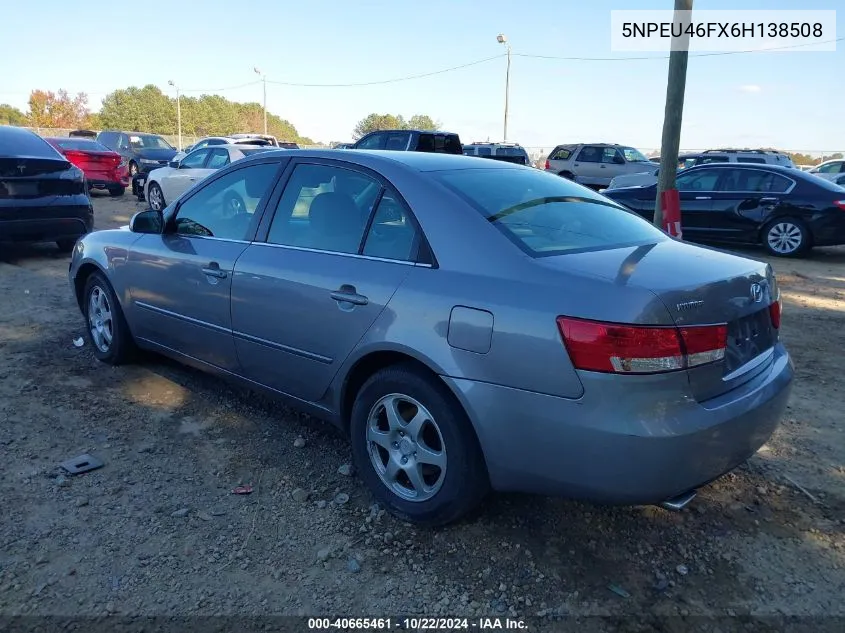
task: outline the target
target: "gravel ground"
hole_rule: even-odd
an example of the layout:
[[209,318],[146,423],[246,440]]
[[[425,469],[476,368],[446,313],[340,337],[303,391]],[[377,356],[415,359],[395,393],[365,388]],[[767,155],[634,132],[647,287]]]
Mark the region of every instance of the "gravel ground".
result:
[[[349,468],[350,448],[332,428],[260,397],[156,356],[134,366],[113,368],[95,361],[88,346],[74,346],[84,326],[67,284],[67,256],[42,246],[0,251],[0,441],[4,458],[0,487],[5,512],[0,520],[0,615],[66,615],[325,614],[381,616],[405,614],[540,617],[543,623],[559,616],[673,615],[671,630],[691,630],[693,616],[788,615],[845,617],[845,446],[841,362],[845,341],[845,249],[820,249],[810,260],[773,260],[785,297],[783,333],[799,375],[787,415],[775,436],[749,463],[703,490],[687,511],[673,514],[654,507],[606,508],[547,498],[497,494],[471,519],[438,531],[417,530],[384,514]],[[127,197],[94,197],[97,228],[120,226],[142,205]],[[57,463],[86,452],[104,459],[104,468],[78,476],[61,476]],[[230,494],[240,484],[252,484],[252,495]]]

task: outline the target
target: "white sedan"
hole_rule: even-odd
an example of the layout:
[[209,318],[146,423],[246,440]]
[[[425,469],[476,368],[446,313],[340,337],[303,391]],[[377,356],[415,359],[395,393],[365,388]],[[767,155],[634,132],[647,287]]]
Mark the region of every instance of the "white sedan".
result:
[[144,188],[145,199],[149,202],[150,207],[155,210],[163,210],[169,202],[175,200],[194,185],[219,169],[252,153],[276,149],[271,146],[257,146],[226,144],[193,150],[183,158],[171,161],[169,165],[149,172]]

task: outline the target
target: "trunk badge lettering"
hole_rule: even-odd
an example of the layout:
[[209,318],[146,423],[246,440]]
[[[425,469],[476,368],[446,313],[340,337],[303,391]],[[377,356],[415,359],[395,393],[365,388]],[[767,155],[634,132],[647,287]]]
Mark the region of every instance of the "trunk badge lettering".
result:
[[763,287],[758,283],[753,283],[750,287],[750,293],[751,299],[754,303],[758,303],[762,302],[763,298]]
[[704,302],[701,300],[692,301],[684,302],[676,304],[677,310],[682,312],[686,311],[702,306]]

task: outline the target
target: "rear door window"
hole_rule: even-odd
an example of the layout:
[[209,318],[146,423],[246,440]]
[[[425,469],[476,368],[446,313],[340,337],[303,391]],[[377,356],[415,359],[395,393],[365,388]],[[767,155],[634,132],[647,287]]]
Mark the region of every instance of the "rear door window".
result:
[[725,171],[721,169],[700,169],[702,170],[687,171],[677,176],[676,183],[677,190],[682,192],[695,191],[700,191],[711,192],[716,191],[716,187],[720,177]]
[[604,153],[604,148],[592,146],[584,146],[580,151],[576,159],[578,162],[590,162],[597,163],[602,162],[602,157]]
[[384,149],[387,150],[404,151],[408,146],[410,138],[410,132],[394,132],[386,134]]
[[421,152],[435,152],[435,142],[434,135],[430,133],[421,133],[418,138],[416,151]]
[[386,134],[382,133],[375,133],[362,139],[356,147],[358,149],[368,149],[375,150],[384,148]]
[[568,160],[572,155],[572,150],[569,148],[561,147],[554,150],[550,156],[550,160]]
[[206,169],[219,169],[229,164],[230,160],[229,152],[227,149],[218,147],[210,150],[210,156],[206,165]]

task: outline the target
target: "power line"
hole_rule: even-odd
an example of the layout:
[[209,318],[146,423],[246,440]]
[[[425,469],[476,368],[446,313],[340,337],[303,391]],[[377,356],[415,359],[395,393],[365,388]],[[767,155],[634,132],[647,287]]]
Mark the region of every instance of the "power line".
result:
[[262,83],[261,80],[257,80],[238,85],[219,88],[191,89],[180,89],[181,93],[190,92],[196,93],[199,92],[224,92],[224,91],[240,89],[246,87],[256,85]]
[[[542,55],[523,53],[513,53],[514,56],[526,58],[568,61],[607,61],[611,62],[628,61],[653,60],[664,60],[668,59],[668,55],[660,56],[640,56],[618,57],[575,57]],[[690,54],[689,57],[706,57],[758,53],[785,50],[830,43],[834,43],[845,40],[844,36],[836,39],[777,47],[731,51],[710,52],[706,53]]]
[[507,55],[503,53],[498,55],[451,67],[429,72],[397,78],[383,80],[340,84],[318,84],[275,81],[268,80],[268,83],[287,86],[298,87],[353,87],[379,85],[395,83],[428,77],[450,72],[477,65],[504,57]]

